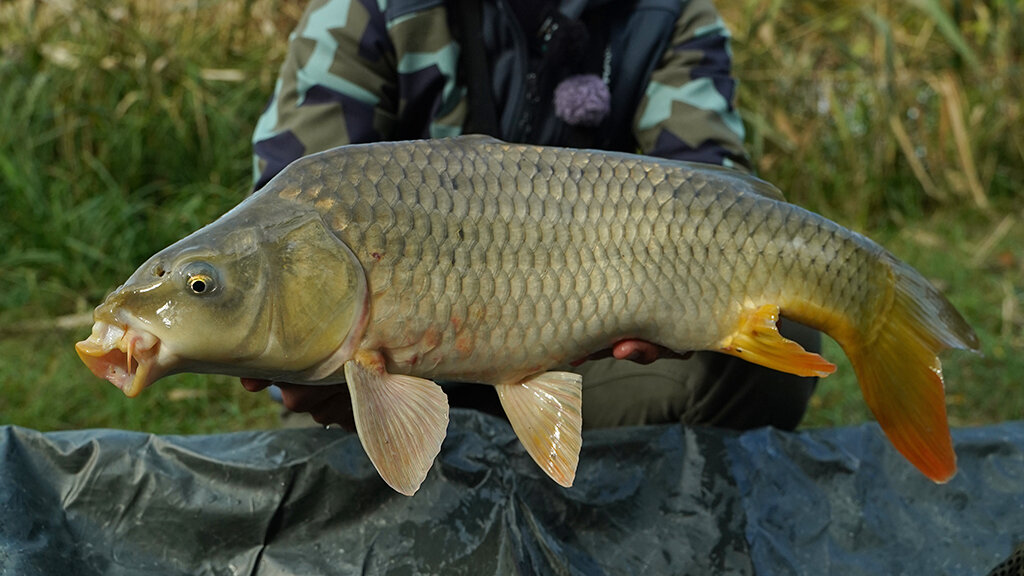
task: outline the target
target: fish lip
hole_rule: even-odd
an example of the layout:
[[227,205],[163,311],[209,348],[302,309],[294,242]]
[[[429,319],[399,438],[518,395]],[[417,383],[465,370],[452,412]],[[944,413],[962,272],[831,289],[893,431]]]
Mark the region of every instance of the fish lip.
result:
[[80,358],[93,374],[110,382],[116,386],[128,397],[135,397],[145,388],[165,374],[166,370],[159,361],[161,343],[160,339],[148,331],[125,324],[96,320],[90,337],[75,344],[75,348]]

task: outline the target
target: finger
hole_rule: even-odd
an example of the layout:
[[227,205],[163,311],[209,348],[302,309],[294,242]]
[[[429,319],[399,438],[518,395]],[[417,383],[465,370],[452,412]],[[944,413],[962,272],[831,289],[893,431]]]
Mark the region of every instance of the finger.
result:
[[309,412],[324,403],[331,397],[340,392],[332,386],[312,386],[277,383],[281,391],[282,403],[290,412]]
[[249,392],[257,392],[265,389],[273,383],[266,380],[247,378],[240,378],[241,385]]
[[309,412],[316,422],[325,426],[337,426],[347,431],[352,432],[356,431],[355,423],[350,400],[348,393],[331,396],[322,404]]
[[644,364],[648,364],[660,358],[688,359],[692,356],[693,352],[678,353],[672,350],[656,344],[647,341],[634,339],[620,341],[613,346],[612,355],[618,359],[625,359]]
[[615,358],[629,360],[643,364],[647,364],[652,362],[658,358],[661,352],[661,348],[651,343],[640,340],[625,340],[616,343],[612,350],[612,354]]
[[323,386],[309,386],[285,384],[279,384],[282,394],[282,402],[285,408],[293,412],[308,412],[317,423],[324,425],[337,425],[349,431],[354,431],[354,420],[347,385]]

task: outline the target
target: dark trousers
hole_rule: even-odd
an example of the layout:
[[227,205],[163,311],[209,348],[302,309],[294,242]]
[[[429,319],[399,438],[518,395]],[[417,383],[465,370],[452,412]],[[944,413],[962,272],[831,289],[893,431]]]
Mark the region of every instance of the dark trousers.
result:
[[[577,369],[583,376],[583,424],[585,428],[595,428],[656,423],[679,422],[692,425],[708,425],[741,430],[769,426],[792,431],[800,422],[816,384],[817,378],[799,377],[755,365],[735,357],[713,352],[697,352],[687,359],[662,359],[648,365],[605,359],[585,363]],[[819,352],[821,347],[821,333],[790,322],[779,329],[787,338],[797,341],[807,350]]]
[[[573,369],[583,376],[583,427],[592,428],[680,422],[690,425],[706,425],[741,430],[770,426],[791,431],[800,423],[817,382],[816,378],[799,377],[762,367],[731,356],[712,352],[697,352],[687,359],[662,359],[646,365],[609,358],[586,362]],[[491,386],[445,384],[451,406],[473,408],[499,415],[504,415]],[[795,323],[783,321],[779,332],[810,351],[821,352],[821,336],[819,332]]]

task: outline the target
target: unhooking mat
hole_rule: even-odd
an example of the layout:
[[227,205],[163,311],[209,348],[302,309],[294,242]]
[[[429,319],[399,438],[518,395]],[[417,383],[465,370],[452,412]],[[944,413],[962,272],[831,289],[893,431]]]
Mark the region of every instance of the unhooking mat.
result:
[[576,485],[566,490],[548,479],[527,456],[504,420],[456,409],[440,455],[419,492],[412,498],[393,493],[376,474],[354,434],[332,429],[279,430],[183,437],[105,430],[44,433],[0,426],[0,573],[13,575],[312,574],[543,574],[620,575],[703,574],[984,575],[1024,540],[1024,422],[954,431],[961,471],[948,485],[932,485],[891,448],[876,425],[790,433],[766,429],[742,433],[678,426],[643,427],[586,432]]

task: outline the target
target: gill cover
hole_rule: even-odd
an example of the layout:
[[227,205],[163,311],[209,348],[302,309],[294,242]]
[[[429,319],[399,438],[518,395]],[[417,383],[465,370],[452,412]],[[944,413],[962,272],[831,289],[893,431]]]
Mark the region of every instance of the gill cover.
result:
[[352,356],[365,328],[368,315],[368,294],[365,274],[359,261],[350,249],[328,229],[319,214],[311,213],[270,243],[266,260],[269,265],[267,294],[272,306],[270,336],[262,367],[280,369],[279,379],[298,383],[319,381],[337,372],[336,382],[343,380],[341,368]]

